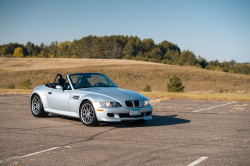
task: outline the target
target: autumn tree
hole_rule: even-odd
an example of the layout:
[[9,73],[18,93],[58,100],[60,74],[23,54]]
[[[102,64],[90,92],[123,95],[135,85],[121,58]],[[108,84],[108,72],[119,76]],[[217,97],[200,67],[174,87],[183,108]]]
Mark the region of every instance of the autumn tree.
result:
[[5,55],[6,53],[6,47],[2,47],[1,49],[0,47],[0,55]]
[[37,56],[37,58],[45,58],[46,56],[45,55],[45,51],[43,49]]
[[58,58],[59,57],[69,57],[69,51],[68,53],[69,49],[69,48],[72,42],[68,41],[63,41],[65,42],[60,42],[57,47]]
[[24,56],[23,52],[23,48],[21,47],[17,47],[14,51],[14,55],[12,56],[17,57],[23,57]]

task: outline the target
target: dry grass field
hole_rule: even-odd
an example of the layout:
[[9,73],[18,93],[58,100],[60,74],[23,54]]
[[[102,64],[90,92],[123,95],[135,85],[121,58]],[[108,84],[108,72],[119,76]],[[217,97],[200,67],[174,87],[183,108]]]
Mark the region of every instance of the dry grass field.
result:
[[150,99],[151,99],[151,102],[154,106],[154,103],[171,99],[184,100],[195,100],[212,101],[219,101],[238,102],[246,102],[250,103],[250,95],[246,94],[217,94],[199,93],[183,93],[165,92],[138,92],[146,96]]
[[[32,70],[53,69],[59,69],[68,68],[92,66],[102,66],[117,65],[117,64],[121,65],[144,64],[146,63],[142,61],[120,60],[122,59],[89,59],[83,58],[85,59],[67,58],[0,58],[0,70],[9,71],[15,71]],[[151,64],[160,65],[162,65],[158,63],[146,62],[147,64]]]
[[[192,100],[219,101],[238,102],[246,102],[250,103],[250,95],[246,94],[220,94],[196,93],[184,93],[164,92],[149,92],[137,91],[137,92],[146,96],[150,99],[152,105],[154,105],[159,102],[162,101],[171,100],[169,99],[186,100]],[[11,94],[31,94],[33,90],[34,89],[0,89],[0,95]]]
[[39,58],[0,58],[0,89],[6,89],[9,84],[13,83],[16,89],[20,89],[20,84],[27,79],[31,78],[32,88],[43,84],[48,81],[52,81],[57,73],[61,73],[64,77],[69,73],[92,72],[97,72],[106,74],[109,77],[121,88],[138,91],[142,91],[146,85],[150,85],[152,90],[155,92],[166,92],[166,85],[168,82],[170,76],[175,73],[181,80],[185,88],[184,92],[196,94],[212,94],[216,93],[227,94],[243,94],[250,95],[250,75],[237,74],[215,71],[186,66],[178,66],[148,62],[128,60],[100,59],[75,59],[57,58],[53,59]]

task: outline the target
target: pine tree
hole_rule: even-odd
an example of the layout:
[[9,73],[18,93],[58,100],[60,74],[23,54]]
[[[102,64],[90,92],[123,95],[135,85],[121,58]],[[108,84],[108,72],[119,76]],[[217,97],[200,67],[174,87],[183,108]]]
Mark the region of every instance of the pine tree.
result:
[[134,48],[135,44],[134,45],[133,37],[130,37],[126,45],[125,46],[124,50],[123,48],[123,53],[124,55],[128,55],[133,56],[133,54],[135,50]]
[[28,41],[26,45],[25,46],[26,50],[27,48],[28,55],[32,56],[32,52],[34,47],[34,44],[29,41],[29,43]]
[[43,41],[40,45],[40,49],[41,51],[44,50],[44,46],[45,48]]
[[183,91],[185,87],[183,86],[182,85],[180,78],[175,75],[177,74],[173,74],[172,77],[169,78],[169,83],[167,85],[167,91],[170,92],[183,92]]
[[140,51],[142,46],[142,43],[139,37],[135,36],[135,52],[136,56]]

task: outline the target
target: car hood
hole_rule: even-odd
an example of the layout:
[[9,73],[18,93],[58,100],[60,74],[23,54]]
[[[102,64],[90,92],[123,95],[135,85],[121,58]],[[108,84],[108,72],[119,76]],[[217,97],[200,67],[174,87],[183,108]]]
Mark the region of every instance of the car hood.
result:
[[99,88],[92,88],[78,89],[75,91],[82,92],[86,95],[90,95],[92,96],[94,95],[95,100],[101,101],[106,100],[107,97],[117,101],[117,100],[122,102],[128,100],[132,100],[130,99],[142,101],[142,97],[139,93],[132,91],[118,88],[108,87],[101,87]]

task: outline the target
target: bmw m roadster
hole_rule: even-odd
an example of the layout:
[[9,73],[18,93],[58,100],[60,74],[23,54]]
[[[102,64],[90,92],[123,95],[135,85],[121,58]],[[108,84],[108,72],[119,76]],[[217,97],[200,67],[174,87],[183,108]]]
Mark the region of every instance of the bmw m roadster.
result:
[[99,73],[76,73],[67,75],[65,80],[61,74],[57,74],[52,83],[48,83],[44,85],[37,86],[33,91],[30,98],[31,110],[32,114],[36,117],[46,117],[50,113],[79,118],[85,126],[94,126],[99,124],[99,122],[111,122],[132,121],[136,123],[143,123],[152,119],[152,112],[153,108],[148,98],[145,96],[136,92],[119,88],[113,81],[103,74]]

